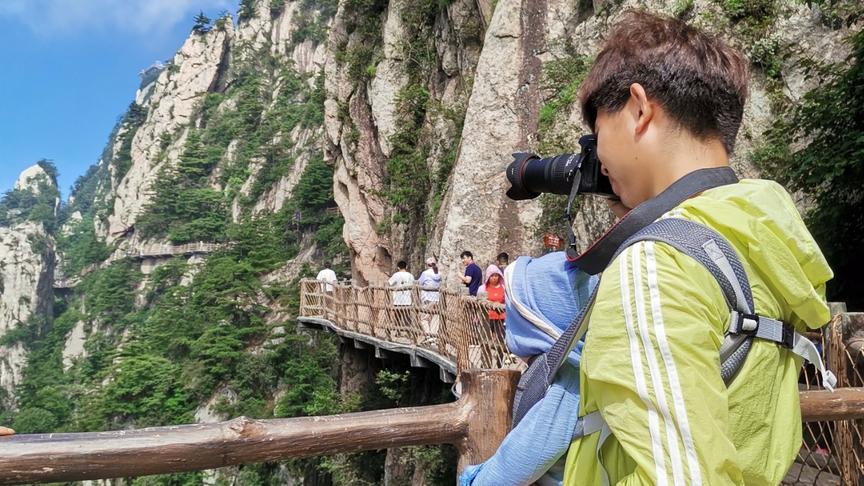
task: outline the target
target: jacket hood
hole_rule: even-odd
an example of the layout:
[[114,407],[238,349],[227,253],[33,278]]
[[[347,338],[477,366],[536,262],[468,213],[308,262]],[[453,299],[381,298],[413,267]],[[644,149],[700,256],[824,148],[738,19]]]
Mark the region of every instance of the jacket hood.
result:
[[[567,260],[564,252],[553,252],[538,258],[522,256],[505,268],[506,311],[505,330],[505,340],[511,352],[523,358],[528,358],[548,351],[563,331],[568,327],[584,306],[588,305],[592,291],[599,278],[583,272]],[[583,344],[580,340],[568,356],[568,362],[577,367]]]
[[[785,189],[774,181],[745,179],[736,184],[714,188],[681,204],[666,215],[671,217],[680,216],[708,225],[723,235],[741,253],[752,286],[764,285],[779,305],[780,318],[800,328],[802,323],[813,330],[824,325],[831,319],[825,299],[825,285],[834,275],[817,244],[806,227],[791,197]],[[772,303],[756,301],[757,309],[769,309],[778,307]]]
[[498,266],[494,264],[491,264],[486,268],[485,275],[484,285],[487,285],[492,275],[499,275],[499,284],[503,286],[504,280],[504,275]]

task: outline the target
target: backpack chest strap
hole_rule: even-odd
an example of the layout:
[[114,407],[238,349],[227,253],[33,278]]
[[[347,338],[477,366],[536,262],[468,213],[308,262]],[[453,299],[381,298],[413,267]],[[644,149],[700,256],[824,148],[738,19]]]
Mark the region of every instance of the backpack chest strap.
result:
[[836,376],[826,367],[815,344],[808,338],[797,332],[793,327],[778,320],[754,314],[749,314],[732,311],[728,330],[728,334],[748,336],[758,339],[775,343],[797,355],[815,366],[820,373],[824,387],[829,390],[833,390],[837,382]]

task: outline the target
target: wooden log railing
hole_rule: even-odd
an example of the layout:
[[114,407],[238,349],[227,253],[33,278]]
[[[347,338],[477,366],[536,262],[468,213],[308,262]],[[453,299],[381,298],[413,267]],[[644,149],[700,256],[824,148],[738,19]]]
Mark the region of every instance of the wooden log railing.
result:
[[461,377],[463,394],[458,401],[442,405],[363,412],[330,416],[287,419],[254,420],[243,417],[220,423],[159,427],[135,430],[89,433],[39,434],[0,437],[0,484],[38,483],[137,476],[203,470],[233,465],[406,446],[448,443],[455,445],[459,453],[459,469],[481,462],[492,455],[509,428],[512,399],[519,376],[515,370],[465,372]]
[[[459,453],[459,471],[469,464],[478,464],[492,455],[509,429],[512,399],[519,374],[514,370],[478,371],[465,371],[461,376],[464,393],[457,402],[442,405],[364,412],[330,416],[287,419],[254,420],[243,417],[220,423],[158,427],[135,430],[88,433],[39,434],[0,437],[0,484],[38,483],[101,479],[194,471],[242,464],[397,447],[447,443],[455,445]],[[801,394],[804,421],[834,419],[864,419],[864,387],[836,392],[817,391]],[[842,411],[827,411],[839,399],[844,404]]]
[[[349,284],[333,284],[329,290],[326,285],[314,280],[304,280],[301,285],[301,316],[326,320],[337,333],[367,335],[386,341],[400,340],[409,345],[407,352],[436,352],[453,368],[460,370],[478,368],[518,368],[520,362],[508,352],[501,333],[496,332],[485,320],[486,312],[501,307],[453,292],[441,291],[438,305],[421,304],[422,289],[412,288],[412,306],[398,308],[393,305],[392,294],[398,290],[382,287],[359,287]],[[847,312],[843,304],[833,304],[834,320],[820,332],[808,333],[808,337],[821,344],[827,363],[837,374],[840,388],[834,393],[824,392],[812,369],[806,369],[802,376],[801,408],[804,419],[804,442],[797,460],[798,469],[793,475],[795,480],[787,484],[816,484],[828,477],[846,484],[864,484],[864,420],[861,416],[861,395],[864,385],[864,314]],[[408,314],[399,319],[399,312]]]
[[[216,424],[185,425],[110,432],[18,435],[0,438],[0,484],[54,482],[186,472],[241,464],[405,446],[447,443],[455,445],[459,453],[459,470],[492,456],[508,430],[512,408],[512,399],[519,373],[514,370],[477,370],[470,355],[471,346],[479,346],[475,333],[489,326],[480,318],[487,316],[488,304],[442,292],[440,306],[453,312],[454,317],[445,316],[436,336],[459,365],[462,397],[454,403],[319,417],[287,419],[254,420],[243,417]],[[864,384],[855,365],[834,352],[848,336],[864,330],[862,315],[843,314],[828,327],[829,361],[838,371],[850,365],[854,376],[840,381],[847,386],[832,393],[816,388],[800,393],[802,417],[806,425],[830,426],[829,447],[851,447],[852,457],[839,451],[839,469],[829,461],[812,465],[806,456],[795,463],[799,477],[809,470],[842,476],[844,484],[857,484],[861,477],[858,451],[864,414]],[[428,336],[432,332],[411,332],[411,321],[398,317],[385,297],[389,294],[339,284],[329,291],[318,282],[305,282],[301,313],[319,312],[318,316],[328,316],[357,331],[417,342],[417,335]],[[423,308],[429,315],[441,317],[437,308]],[[502,351],[495,345],[486,348],[497,354]],[[411,305],[416,317],[421,316],[421,309]],[[818,479],[810,483],[798,481],[789,484],[819,484]],[[501,339],[497,333],[489,332],[494,339]]]
[[[372,286],[364,287],[343,283],[325,283],[312,279],[303,279],[301,283],[300,318],[324,319],[340,330],[367,336],[382,342],[409,346],[435,355],[437,361],[454,370],[454,374],[469,369],[519,369],[525,365],[508,351],[504,339],[503,323],[490,319],[490,313],[504,313],[504,305],[446,290],[428,290],[417,287],[393,288]],[[410,295],[411,305],[394,305],[394,296],[402,291]]]

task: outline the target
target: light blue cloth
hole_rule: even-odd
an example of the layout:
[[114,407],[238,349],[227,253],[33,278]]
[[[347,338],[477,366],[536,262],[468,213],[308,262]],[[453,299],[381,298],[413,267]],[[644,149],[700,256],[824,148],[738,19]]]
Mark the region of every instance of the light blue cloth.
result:
[[[506,344],[513,354],[526,359],[547,352],[557,338],[544,332],[518,312],[514,301],[518,301],[549,326],[555,328],[560,333],[566,329],[584,306],[588,305],[592,290],[597,284],[600,278],[583,272],[574,264],[566,260],[565,252],[553,252],[538,258],[520,257],[513,264],[512,274],[506,282],[510,284],[507,289],[506,310]],[[578,368],[583,343],[579,342],[568,357],[568,362]]]
[[[569,446],[578,421],[579,397],[579,362],[581,358],[582,342],[578,342],[559,371],[556,379],[543,398],[530,409],[522,420],[506,437],[493,457],[480,465],[468,466],[459,478],[459,486],[493,486],[522,485],[536,482],[543,486],[561,485],[563,476],[563,457]],[[519,302],[544,323],[562,332],[588,302],[598,278],[584,273],[567,260],[563,252],[555,252],[536,259],[521,257],[514,262],[508,282],[506,329],[506,339],[509,349],[518,356],[526,358],[548,351],[556,339],[546,333],[519,312],[515,302]]]

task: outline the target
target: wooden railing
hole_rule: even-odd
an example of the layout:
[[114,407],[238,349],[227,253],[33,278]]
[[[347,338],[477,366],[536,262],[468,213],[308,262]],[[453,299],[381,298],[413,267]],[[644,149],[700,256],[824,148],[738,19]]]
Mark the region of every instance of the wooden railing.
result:
[[55,271],[55,275],[53,287],[57,289],[68,289],[76,287],[81,281],[82,277],[100,268],[106,268],[116,261],[128,259],[165,258],[175,256],[212,253],[229,247],[229,244],[222,243],[196,242],[179,245],[160,243],[155,243],[124,250],[118,250],[113,253],[104,261],[98,264],[93,264],[86,267],[73,276],[65,276],[59,271]]
[[[514,370],[477,370],[481,366],[508,367],[512,359],[487,312],[503,310],[500,306],[454,293],[441,292],[438,304],[422,303],[418,289],[410,289],[413,303],[398,310],[392,303],[392,289],[363,288],[340,284],[332,286],[309,280],[302,282],[301,313],[307,319],[334,320],[332,325],[346,333],[364,334],[381,342],[439,353],[459,368],[462,397],[450,404],[308,418],[255,420],[242,417],[226,422],[95,433],[41,434],[0,437],[0,484],[69,481],[192,471],[240,464],[404,446],[446,443],[454,444],[459,452],[459,470],[493,455],[509,428],[512,399],[519,373]],[[805,424],[805,445],[785,484],[860,484],[862,477],[860,454],[864,421],[864,392],[857,346],[844,345],[864,334],[864,315],[842,313],[833,321],[823,342],[828,360],[840,377],[843,387],[832,393],[807,384],[801,394],[802,417]],[[814,458],[827,445],[827,457]]]
[[[489,318],[504,313],[504,305],[446,290],[422,289],[417,286],[398,288],[367,286],[361,287],[344,283],[330,284],[311,279],[303,279],[301,283],[301,318],[324,319],[340,330],[367,336],[384,343],[409,346],[426,354],[434,354],[439,365],[451,366],[455,373],[469,369],[520,369],[525,365],[508,351],[504,341],[503,321]],[[411,303],[407,305],[394,305],[394,299],[400,291],[408,294]]]
[[87,433],[40,434],[0,437],[0,484],[40,483],[137,476],[202,470],[241,464],[396,447],[446,443],[453,444],[459,452],[459,469],[481,462],[492,455],[508,430],[512,399],[518,377],[517,371],[470,371],[461,376],[463,395],[457,402],[441,405],[354,413],[333,416],[284,419],[254,420],[243,417],[220,423],[159,427],[135,430]]
[[[402,353],[435,352],[448,364],[457,370],[480,368],[519,368],[521,362],[508,352],[501,333],[484,318],[489,310],[501,310],[500,306],[451,291],[441,291],[439,304],[423,304],[422,289],[411,287],[411,306],[393,306],[395,289],[382,287],[358,287],[348,283],[328,284],[313,280],[303,280],[301,284],[301,319],[323,320],[331,330],[343,335],[361,335],[380,341],[376,346],[387,346],[397,342],[406,346]],[[784,484],[864,484],[864,313],[845,313],[845,307],[838,305],[835,318],[821,333],[812,333],[811,338],[822,346],[826,361],[838,376],[840,389],[833,393],[825,392],[809,367],[802,373],[801,394],[804,440],[797,460]]]

